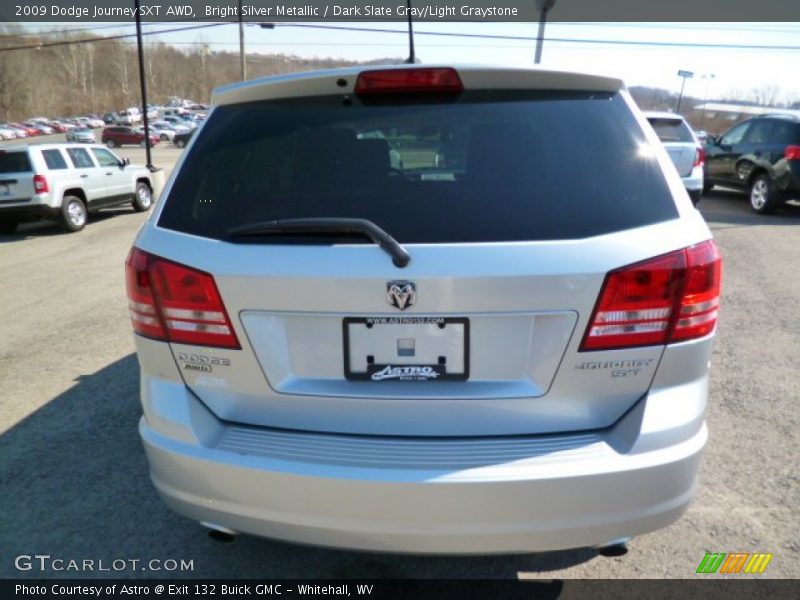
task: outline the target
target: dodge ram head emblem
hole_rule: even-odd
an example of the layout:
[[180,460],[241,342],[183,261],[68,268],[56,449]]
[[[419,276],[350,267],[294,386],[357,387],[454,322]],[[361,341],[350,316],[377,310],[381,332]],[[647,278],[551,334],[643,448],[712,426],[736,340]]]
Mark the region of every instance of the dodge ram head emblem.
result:
[[415,304],[416,298],[416,285],[413,281],[398,280],[387,282],[387,299],[389,304],[401,310],[403,310]]

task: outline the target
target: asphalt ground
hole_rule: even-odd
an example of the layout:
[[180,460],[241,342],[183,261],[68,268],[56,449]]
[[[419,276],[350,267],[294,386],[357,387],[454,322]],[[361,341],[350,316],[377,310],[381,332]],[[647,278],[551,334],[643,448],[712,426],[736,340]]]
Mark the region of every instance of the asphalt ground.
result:
[[[426,557],[371,554],[315,548],[244,536],[231,543],[214,542],[199,525],[166,509],[149,481],[144,453],[138,437],[138,372],[124,289],[123,263],[138,228],[147,216],[121,207],[95,216],[82,233],[67,235],[51,224],[26,224],[14,235],[0,237],[0,529],[0,577],[77,577],[318,578],[691,578],[706,552],[767,552],[775,554],[763,577],[787,578],[800,576],[800,501],[798,425],[800,334],[800,206],[788,206],[768,218],[750,213],[744,196],[719,190],[704,198],[699,207],[713,230],[725,261],[722,309],[712,366],[708,419],[710,437],[700,475],[699,494],[686,515],[671,527],[633,540],[627,556],[607,559],[591,549],[514,556]],[[68,561],[131,559],[191,560],[194,569],[180,573],[126,568],[121,571],[18,571],[15,556],[45,554]],[[154,163],[169,170],[180,151],[165,143],[154,149]],[[134,148],[119,151],[135,163],[144,164],[144,151]]]

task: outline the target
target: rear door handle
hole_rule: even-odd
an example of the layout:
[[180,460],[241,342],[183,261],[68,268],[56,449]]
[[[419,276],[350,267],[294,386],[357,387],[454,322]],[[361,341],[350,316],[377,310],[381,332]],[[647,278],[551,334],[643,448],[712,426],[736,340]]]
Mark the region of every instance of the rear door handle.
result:
[[82,178],[88,178],[89,176],[88,174],[84,173],[79,176]]
[[113,175],[113,173],[111,172],[106,172],[106,175],[109,176]]

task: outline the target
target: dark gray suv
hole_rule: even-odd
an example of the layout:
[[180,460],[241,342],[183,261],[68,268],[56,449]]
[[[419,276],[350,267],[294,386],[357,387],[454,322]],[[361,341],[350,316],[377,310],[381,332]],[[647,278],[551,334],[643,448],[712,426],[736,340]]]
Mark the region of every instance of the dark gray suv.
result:
[[704,193],[717,184],[749,191],[751,209],[762,214],[770,213],[778,206],[788,200],[800,198],[800,118],[791,115],[777,114],[756,117],[735,125],[721,136],[707,138]]

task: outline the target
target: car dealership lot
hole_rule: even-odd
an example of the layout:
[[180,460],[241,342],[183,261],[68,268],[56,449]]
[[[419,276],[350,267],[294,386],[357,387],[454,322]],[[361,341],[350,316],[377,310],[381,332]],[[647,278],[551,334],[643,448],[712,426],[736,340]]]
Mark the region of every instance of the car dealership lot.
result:
[[[589,549],[542,555],[461,558],[392,556],[310,548],[252,538],[240,538],[230,545],[212,541],[199,526],[172,513],[161,503],[147,478],[145,459],[136,429],[139,416],[138,373],[124,289],[123,264],[136,230],[146,216],[119,208],[97,217],[79,234],[65,235],[53,224],[25,224],[16,235],[0,238],[0,379],[4,384],[0,390],[0,512],[4,517],[0,533],[0,573],[3,577],[43,575],[14,569],[14,557],[21,554],[47,554],[67,560],[161,559],[194,560],[193,572],[146,572],[147,576],[238,577],[401,577],[456,578],[691,577],[706,551],[775,553],[765,575],[791,577],[800,572],[800,498],[797,402],[800,390],[795,362],[800,353],[800,265],[795,257],[800,243],[800,207],[788,206],[772,217],[751,214],[744,196],[717,190],[699,204],[713,230],[725,261],[723,307],[713,361],[709,413],[710,440],[703,465],[698,496],[685,518],[671,527],[633,541],[627,557],[608,559]],[[181,151],[164,142],[154,149],[154,163],[169,172]],[[138,573],[48,571],[44,576],[130,576]],[[118,151],[135,163],[144,163],[144,151],[131,147]]]

